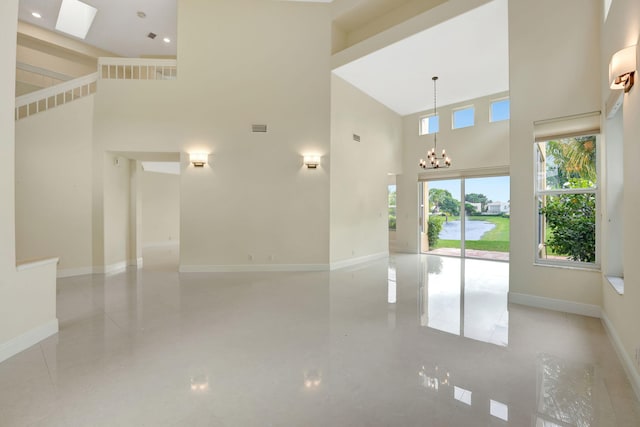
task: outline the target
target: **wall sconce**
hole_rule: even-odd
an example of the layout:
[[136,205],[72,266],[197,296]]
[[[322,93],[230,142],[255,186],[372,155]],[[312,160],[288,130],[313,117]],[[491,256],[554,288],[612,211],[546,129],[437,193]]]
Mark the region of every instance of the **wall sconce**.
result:
[[320,163],[320,156],[314,155],[305,155],[304,158],[304,163],[308,169],[316,169]]
[[634,76],[636,68],[636,44],[623,49],[615,53],[612,57],[609,66],[609,73],[610,89],[624,89],[625,93],[629,92],[634,83]]
[[206,153],[191,153],[190,156],[190,160],[194,167],[204,167],[205,164],[207,164],[209,155]]

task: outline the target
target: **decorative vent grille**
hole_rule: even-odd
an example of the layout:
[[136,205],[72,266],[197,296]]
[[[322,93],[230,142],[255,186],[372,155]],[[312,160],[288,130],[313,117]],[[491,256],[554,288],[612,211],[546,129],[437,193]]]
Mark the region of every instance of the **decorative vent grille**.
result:
[[252,127],[252,132],[257,132],[266,133],[267,131],[267,125],[263,124],[253,124]]

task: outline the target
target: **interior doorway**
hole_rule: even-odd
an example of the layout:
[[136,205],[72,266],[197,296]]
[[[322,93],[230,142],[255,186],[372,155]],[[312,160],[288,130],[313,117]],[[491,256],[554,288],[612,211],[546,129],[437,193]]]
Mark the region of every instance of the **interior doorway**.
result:
[[179,161],[141,161],[140,198],[142,214],[141,235],[143,266],[144,270],[169,271],[178,271],[179,265],[180,241],[180,165]]
[[509,257],[510,211],[510,178],[506,176],[474,177],[425,181],[419,183],[421,252],[440,255],[508,261]]

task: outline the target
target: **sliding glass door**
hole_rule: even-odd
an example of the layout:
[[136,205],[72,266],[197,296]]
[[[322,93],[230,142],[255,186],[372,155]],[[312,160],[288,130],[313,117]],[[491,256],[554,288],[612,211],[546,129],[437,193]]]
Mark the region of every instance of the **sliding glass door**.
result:
[[509,260],[509,233],[510,227],[509,176],[496,176],[491,177],[433,180],[420,183],[421,229],[421,245],[423,253],[501,260]]

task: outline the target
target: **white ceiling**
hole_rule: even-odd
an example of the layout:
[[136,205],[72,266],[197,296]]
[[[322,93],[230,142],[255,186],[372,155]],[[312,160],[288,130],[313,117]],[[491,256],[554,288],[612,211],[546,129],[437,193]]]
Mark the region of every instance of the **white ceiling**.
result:
[[407,115],[433,108],[433,87],[432,76],[439,76],[437,92],[439,106],[452,104],[505,91],[509,89],[508,42],[508,19],[507,0],[495,0],[487,4],[335,69],[334,73],[401,115]]
[[[125,57],[160,56],[176,55],[177,27],[176,10],[177,0],[81,0],[85,3],[98,9],[94,22],[84,42],[91,45]],[[55,32],[55,25],[62,0],[20,0],[19,7],[19,19]],[[153,40],[146,37],[149,32],[154,32],[158,36]],[[31,12],[38,12],[42,15],[41,19],[34,18]],[[145,12],[146,18],[142,19],[137,16],[138,11]],[[162,42],[164,37],[170,37],[171,43]],[[60,33],[71,38],[75,37]]]
[[[334,70],[336,74],[401,115],[406,115],[433,108],[433,85],[431,77],[438,74],[438,105],[447,105],[508,90],[508,31],[507,0],[495,0],[489,3],[338,68]],[[176,55],[177,24],[176,14],[177,0],[82,0],[98,9],[94,23],[84,42],[119,55],[129,57]],[[53,31],[62,0],[20,0],[19,19]],[[158,34],[154,41],[146,37],[149,31]],[[42,15],[42,20],[30,16],[35,10]],[[147,13],[143,20],[137,16],[138,10]],[[164,36],[172,39],[170,44],[163,43]],[[287,0],[323,2],[327,0]]]

